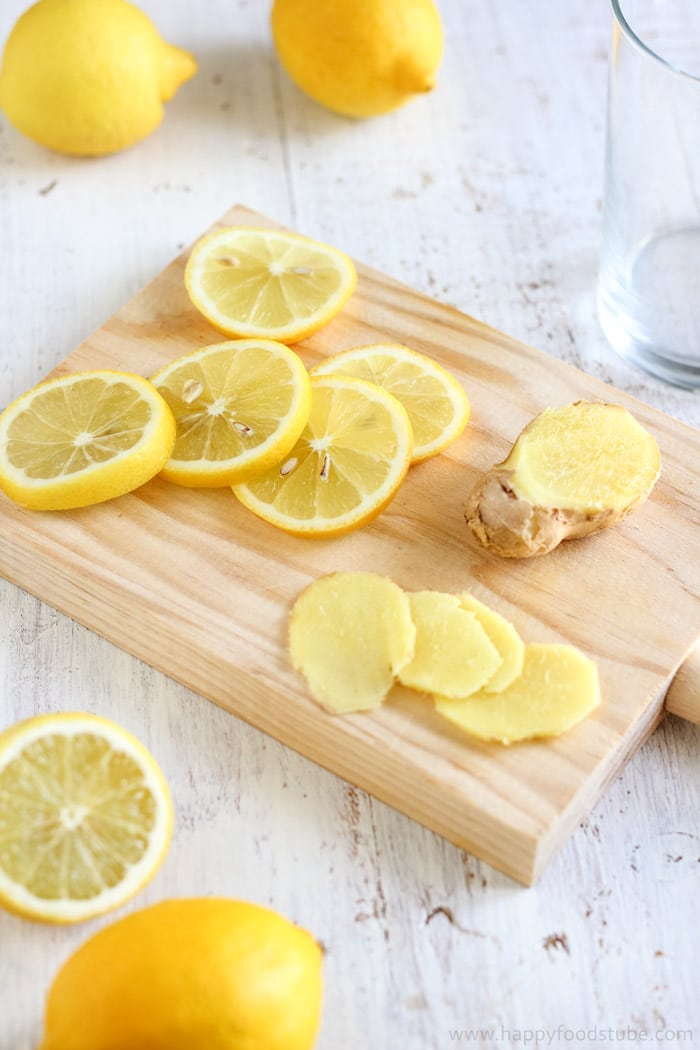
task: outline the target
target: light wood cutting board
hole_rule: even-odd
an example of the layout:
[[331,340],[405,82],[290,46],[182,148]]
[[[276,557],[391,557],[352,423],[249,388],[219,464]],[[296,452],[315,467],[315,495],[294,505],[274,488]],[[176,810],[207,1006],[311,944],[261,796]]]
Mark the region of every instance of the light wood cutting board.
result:
[[[526,884],[533,880],[667,709],[700,722],[700,658],[690,654],[700,635],[700,434],[610,387],[363,266],[356,293],[336,320],[297,348],[307,365],[346,347],[380,341],[402,342],[436,358],[462,381],[473,407],[466,432],[447,452],[412,469],[394,501],[378,520],[351,536],[321,542],[290,537],[250,515],[227,490],[193,492],[156,479],[134,493],[83,511],[51,513],[27,512],[0,495],[0,574],[162,671]],[[377,712],[332,717],[315,704],[286,657],[287,612],[305,585],[326,572],[359,568],[385,574],[407,589],[468,590],[513,620],[525,640],[574,643],[598,662],[604,702],[591,718],[556,741],[504,747],[474,743],[437,716],[428,699],[398,688]],[[662,474],[649,502],[613,531],[564,545],[543,558],[512,562],[487,553],[471,538],[463,519],[464,500],[478,473],[503,457],[520,430],[541,409],[582,398],[622,402],[656,436],[662,451]],[[183,288],[185,252],[61,364],[54,375],[102,366],[149,375],[176,356],[224,338],[193,309]],[[217,224],[275,225],[237,206]]]

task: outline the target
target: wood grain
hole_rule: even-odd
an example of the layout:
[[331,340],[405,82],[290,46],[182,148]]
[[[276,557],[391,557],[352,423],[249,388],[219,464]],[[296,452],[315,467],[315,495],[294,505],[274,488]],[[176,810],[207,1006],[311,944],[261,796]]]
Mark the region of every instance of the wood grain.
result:
[[[361,268],[357,293],[333,323],[297,349],[308,364],[338,349],[373,341],[399,340],[435,357],[461,379],[473,404],[469,430],[444,454],[413,469],[390,509],[369,527],[341,540],[311,542],[289,537],[251,516],[227,491],[193,492],[156,480],[134,493],[95,508],[52,515],[29,513],[3,499],[0,505],[0,573],[137,656],[523,882],[532,882],[608,781],[658,722],[668,684],[700,634],[700,545],[696,432],[590,377],[366,268]],[[333,718],[314,704],[286,658],[287,611],[304,584],[325,572],[353,567],[382,572],[408,588],[468,589],[511,618],[527,641],[561,640],[575,644],[599,662],[604,704],[586,723],[553,743],[532,743],[506,749],[473,743],[439,719],[425,698],[397,689],[383,709],[369,714]],[[462,521],[464,497],[478,472],[500,458],[525,423],[546,405],[564,404],[581,397],[622,402],[654,433],[662,449],[663,473],[649,502],[619,528],[586,541],[567,544],[543,559],[508,563],[474,546]],[[105,366],[148,374],[177,355],[221,338],[192,308],[182,286],[185,253],[63,362],[58,373]],[[234,209],[217,224],[267,222],[245,209]]]
[[670,685],[665,698],[665,708],[669,712],[696,724],[700,724],[700,647],[696,646],[679,669]]

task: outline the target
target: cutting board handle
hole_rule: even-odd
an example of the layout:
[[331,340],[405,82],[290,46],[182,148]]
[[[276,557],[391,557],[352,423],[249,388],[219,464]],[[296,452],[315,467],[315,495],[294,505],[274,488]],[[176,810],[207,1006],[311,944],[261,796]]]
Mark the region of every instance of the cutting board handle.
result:
[[677,672],[668,689],[665,700],[665,706],[667,711],[696,724],[700,724],[700,643],[699,641]]

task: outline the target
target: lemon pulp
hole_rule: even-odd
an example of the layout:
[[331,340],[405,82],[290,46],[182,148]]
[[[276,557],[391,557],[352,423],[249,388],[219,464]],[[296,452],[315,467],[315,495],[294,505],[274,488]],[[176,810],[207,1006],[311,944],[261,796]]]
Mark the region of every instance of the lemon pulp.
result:
[[287,342],[297,341],[324,325],[339,311],[355,288],[357,271],[349,257],[329,246],[298,235],[279,231],[232,226],[205,237],[194,248],[186,265],[185,283],[192,302],[215,327],[232,336],[266,337]]
[[259,340],[236,340],[207,347],[179,359],[158,372],[152,379],[176,418],[177,435],[172,455],[162,472],[165,478],[183,485],[209,487],[229,485],[255,475],[281,459],[296,441],[307,420],[311,402],[310,380],[304,365],[293,351],[276,341]]
[[0,734],[0,903],[29,917],[56,922],[78,921],[117,906],[143,885],[159,866],[168,844],[172,825],[172,810],[168,788],[152,756],[132,736],[110,721],[91,716],[69,714],[38,717]]
[[410,465],[413,441],[408,416],[399,402],[384,390],[363,380],[340,376],[319,376],[311,379],[312,399],[310,417],[300,437],[283,462],[248,482],[234,486],[234,493],[244,505],[269,522],[298,535],[338,535],[356,528],[375,517],[394,496]]
[[469,420],[470,405],[462,386],[455,377],[430,358],[400,344],[373,344],[342,351],[326,359],[312,369],[312,375],[342,374],[367,380],[381,386],[399,400],[407,411],[413,431],[414,443],[412,463],[420,462],[441,451],[459,436]]

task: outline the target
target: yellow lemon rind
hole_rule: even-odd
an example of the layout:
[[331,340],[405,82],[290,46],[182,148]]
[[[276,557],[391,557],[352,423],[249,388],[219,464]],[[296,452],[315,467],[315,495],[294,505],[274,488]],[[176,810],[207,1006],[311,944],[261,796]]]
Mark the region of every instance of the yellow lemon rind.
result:
[[163,103],[196,72],[197,64],[192,55],[165,42],[148,16],[134,5],[123,0],[69,0],[44,0],[29,7],[14,24],[6,43],[0,75],[0,106],[15,129],[45,147],[72,156],[99,156],[113,153],[138,143],[157,128],[163,117]]
[[167,899],[122,916],[98,930],[62,964],[48,992],[41,1050],[95,1050],[110,1047],[126,1050],[164,1050],[253,1050],[312,1050],[320,1021],[323,992],[323,949],[310,933],[280,914],[251,902],[218,897]]
[[[94,505],[129,493],[155,477],[169,458],[175,439],[175,421],[164,399],[147,380],[138,375],[110,370],[90,370],[49,379],[34,387],[11,403],[0,415],[0,489],[12,500],[27,509],[43,511],[75,509]],[[138,444],[129,450],[101,463],[57,479],[33,479],[9,461],[6,448],[7,432],[12,422],[29,406],[36,395],[51,387],[66,386],[92,378],[122,382],[134,388],[151,409],[151,417]]]

